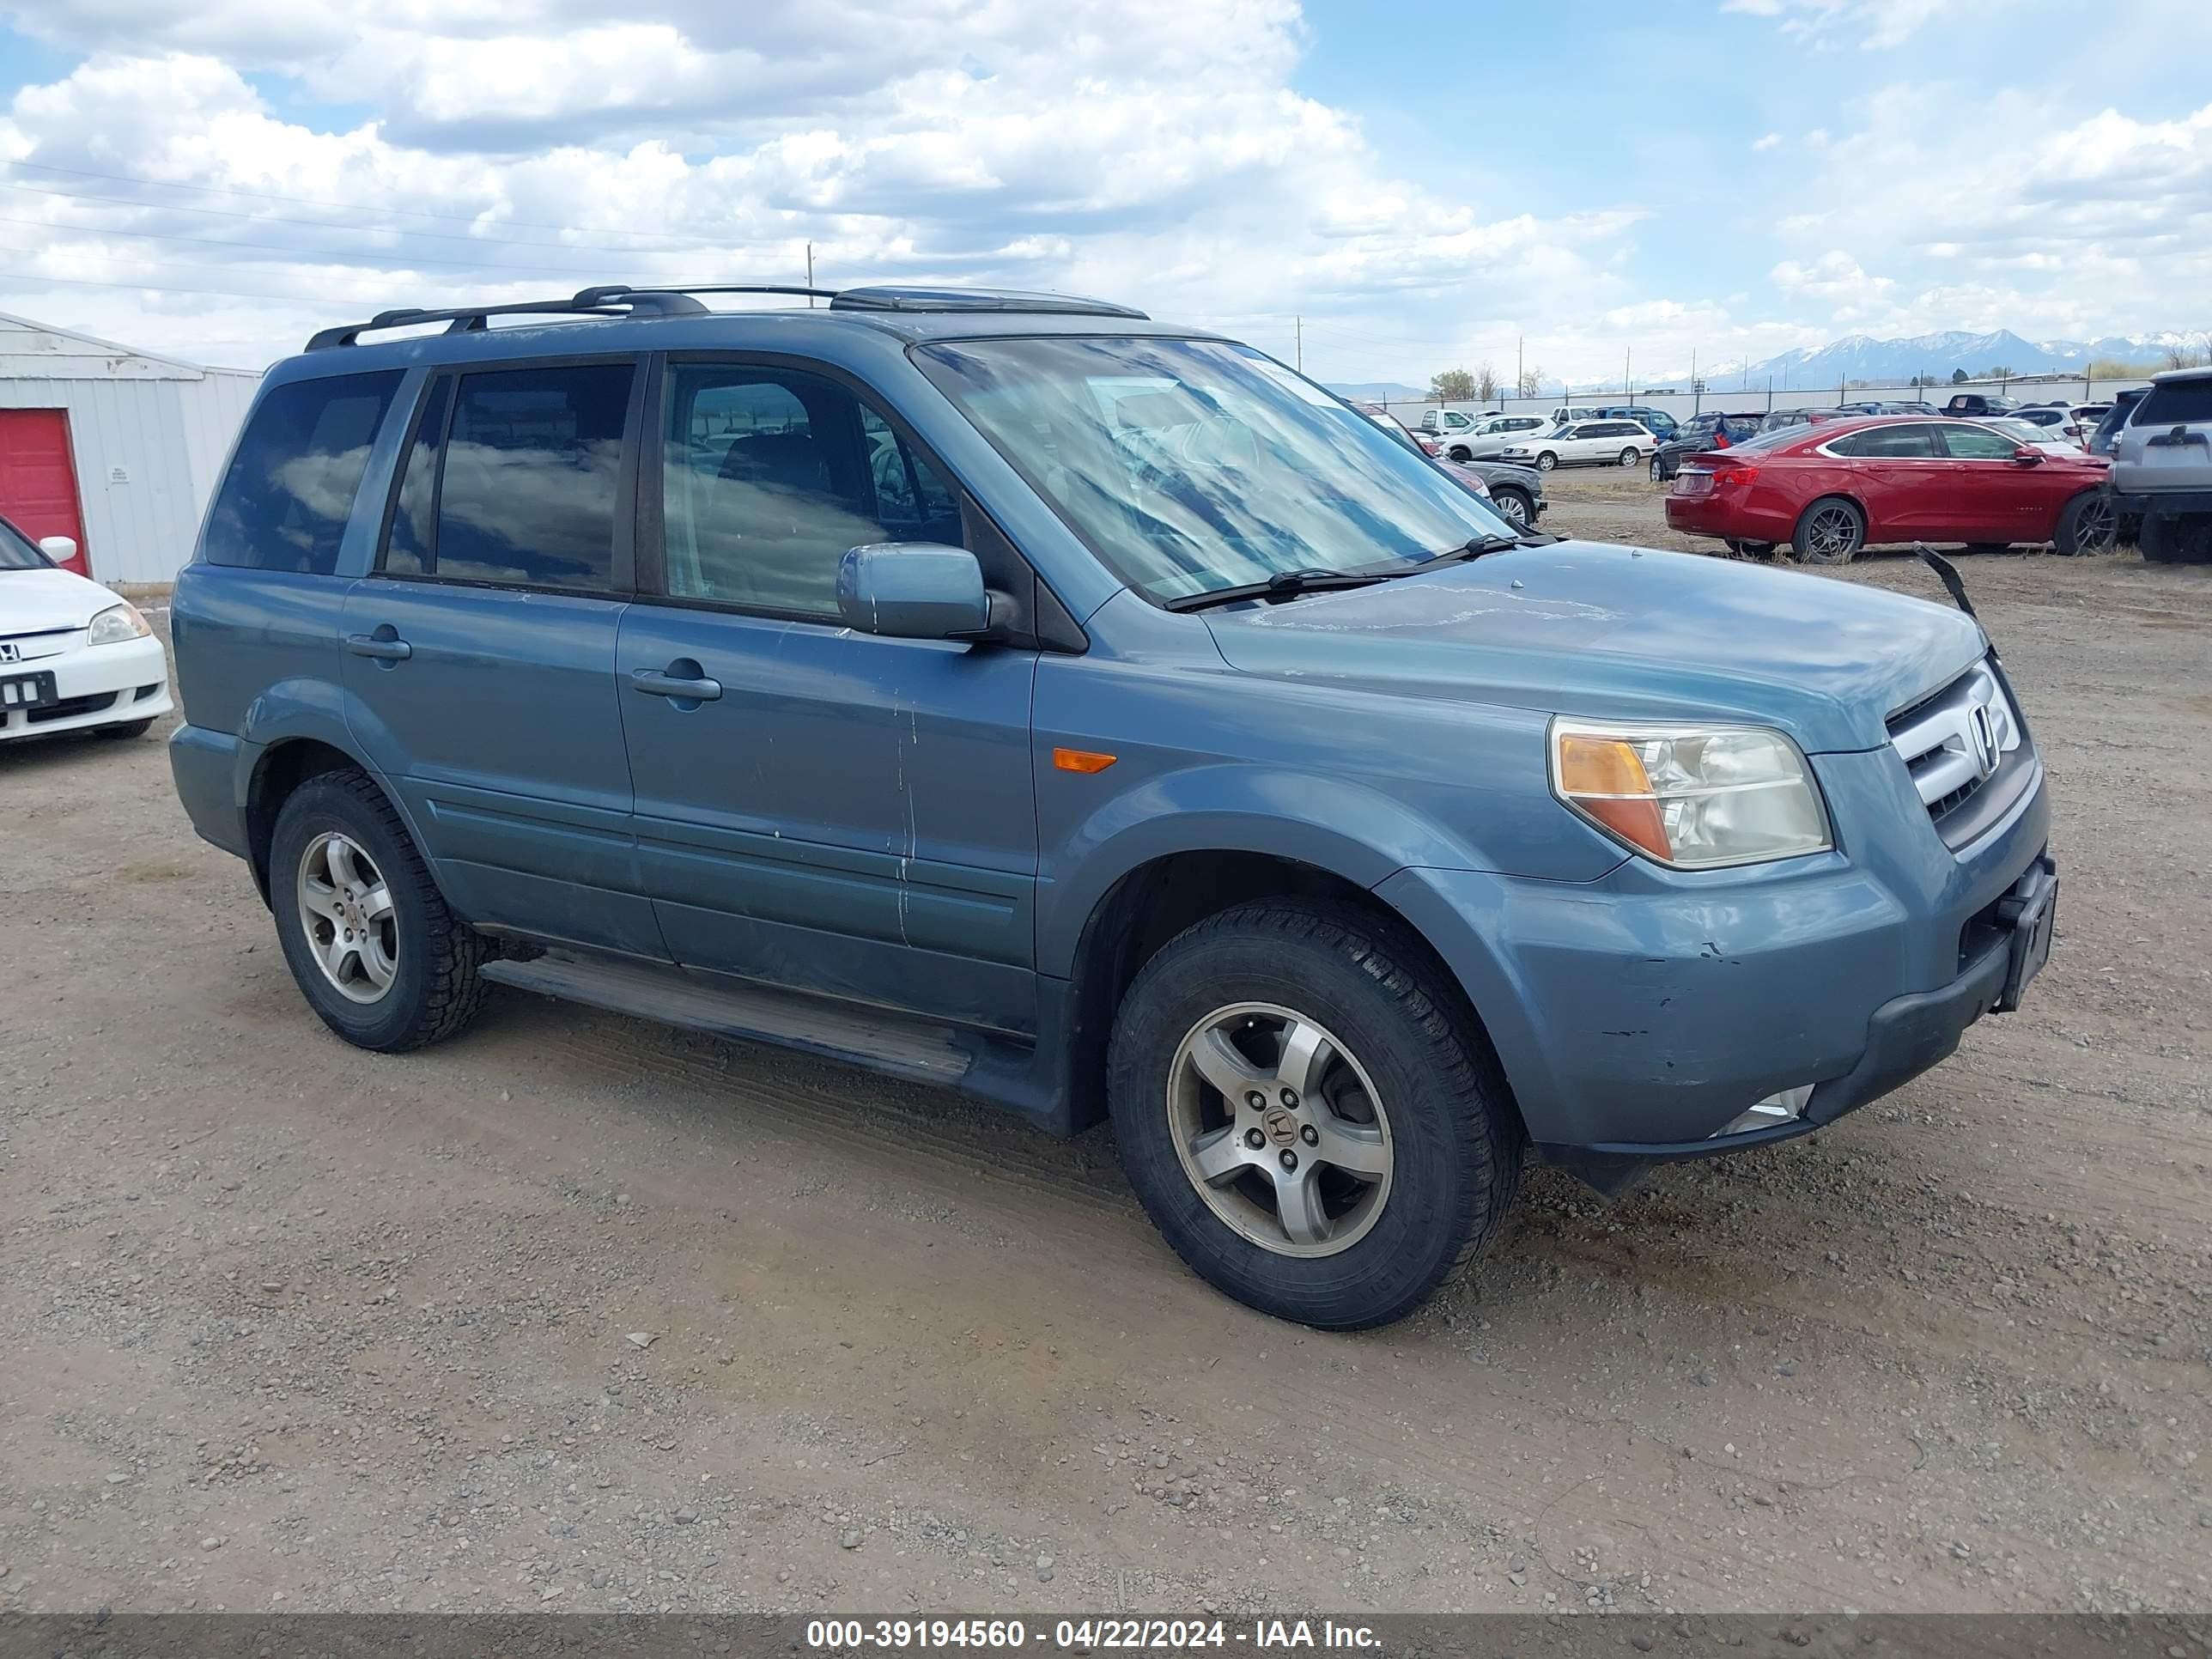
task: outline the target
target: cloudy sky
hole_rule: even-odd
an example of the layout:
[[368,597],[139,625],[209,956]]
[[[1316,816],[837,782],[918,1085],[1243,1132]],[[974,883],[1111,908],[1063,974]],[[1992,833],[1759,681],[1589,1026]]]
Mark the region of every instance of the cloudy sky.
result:
[[44,0],[0,9],[0,310],[204,361],[260,367],[323,325],[397,305],[540,296],[605,280],[800,280],[810,240],[820,281],[955,280],[1095,293],[1236,333],[1289,360],[1326,379],[1424,381],[1437,368],[1526,359],[1575,379],[1711,366],[1860,332],[2010,328],[2038,339],[2212,328],[2212,15],[2203,0],[1592,0],[1572,7],[1460,0],[754,0],[726,6],[592,0]]

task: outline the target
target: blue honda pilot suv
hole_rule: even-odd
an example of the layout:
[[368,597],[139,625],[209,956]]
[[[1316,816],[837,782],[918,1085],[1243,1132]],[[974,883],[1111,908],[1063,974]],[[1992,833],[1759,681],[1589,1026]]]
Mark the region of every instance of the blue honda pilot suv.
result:
[[1978,1017],[2010,1009],[2049,951],[2056,894],[2042,764],[1990,641],[1962,612],[1814,575],[1526,533],[1336,398],[1250,348],[1117,306],[1041,295],[880,288],[836,293],[824,307],[711,311],[689,290],[607,288],[531,306],[399,312],[325,331],[266,377],[173,602],[185,723],[171,740],[176,788],[200,834],[248,861],[302,994],[348,1042],[393,1053],[456,1034],[496,981],[951,1086],[1066,1134],[1109,1115],[1132,1186],[1176,1250],[1229,1296],[1312,1326],[1357,1328],[1405,1315],[1494,1231],[1530,1150],[1612,1190],[1646,1164],[1764,1145],[1822,1126],[1940,1061]]

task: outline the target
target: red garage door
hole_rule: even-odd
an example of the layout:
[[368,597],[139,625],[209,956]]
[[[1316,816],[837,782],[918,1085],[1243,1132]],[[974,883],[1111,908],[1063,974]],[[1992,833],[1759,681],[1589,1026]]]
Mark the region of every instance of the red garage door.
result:
[[67,565],[81,574],[88,574],[82,516],[65,410],[0,410],[0,516],[5,516],[34,540],[62,535],[77,542],[79,552]]

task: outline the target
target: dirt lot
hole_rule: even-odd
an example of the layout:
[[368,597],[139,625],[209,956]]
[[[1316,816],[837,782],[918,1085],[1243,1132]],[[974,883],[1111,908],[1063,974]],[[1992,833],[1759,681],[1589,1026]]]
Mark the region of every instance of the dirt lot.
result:
[[[2017,678],[2051,765],[2067,897],[2057,951],[2022,1015],[1977,1026],[1952,1062],[1817,1137],[1727,1162],[1669,1168],[1616,1204],[1539,1170],[1498,1249],[1411,1323],[1359,1338],[1315,1335],[1243,1312],[1193,1279],[1156,1239],[1121,1179],[1104,1131],[1066,1145],[927,1091],[505,992],[464,1039],[406,1060],[372,1059],[328,1036],[296,995],[243,867],[195,841],[172,796],[161,743],[58,742],[0,753],[0,1608],[784,1608],[888,1612],[1069,1608],[2129,1609],[2212,1607],[2212,570],[2031,556],[1969,560],[1966,578]],[[1608,473],[1558,481],[1553,528],[1666,544],[1649,485]],[[1924,568],[1877,556],[1844,577],[1936,595]]]

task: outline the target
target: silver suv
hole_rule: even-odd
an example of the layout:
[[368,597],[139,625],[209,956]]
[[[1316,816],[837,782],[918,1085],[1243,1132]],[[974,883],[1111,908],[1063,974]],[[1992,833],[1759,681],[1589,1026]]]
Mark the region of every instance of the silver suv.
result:
[[2154,377],[2149,390],[2135,406],[2114,445],[2112,486],[2118,511],[2142,518],[2139,542],[2145,558],[2156,562],[2212,562],[2212,367],[2166,372]]

